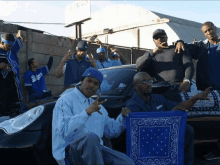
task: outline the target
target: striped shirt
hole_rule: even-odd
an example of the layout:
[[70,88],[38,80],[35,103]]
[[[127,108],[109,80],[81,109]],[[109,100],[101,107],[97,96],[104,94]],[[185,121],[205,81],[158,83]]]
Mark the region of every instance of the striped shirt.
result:
[[[5,55],[7,58],[8,62],[12,67],[12,69],[11,69],[15,76],[15,84],[17,88],[17,91],[20,102],[23,99],[22,94],[22,92],[20,82],[20,68],[19,64],[18,55],[19,50],[23,47],[21,40],[16,38],[15,41],[14,47],[11,49],[12,50],[6,51],[2,49],[0,49],[0,54]],[[1,36],[0,39],[1,41]]]

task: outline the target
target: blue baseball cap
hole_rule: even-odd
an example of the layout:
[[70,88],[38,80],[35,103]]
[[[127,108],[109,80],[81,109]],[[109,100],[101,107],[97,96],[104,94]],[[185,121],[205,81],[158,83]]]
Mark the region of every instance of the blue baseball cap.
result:
[[86,69],[82,76],[83,77],[89,77],[96,78],[100,83],[101,84],[103,80],[103,75],[102,74],[98,69],[94,68],[89,68],[87,69]]
[[82,50],[87,51],[88,50],[88,46],[87,41],[83,40],[82,40],[78,42],[77,46],[78,50]]
[[101,47],[97,49],[96,52],[97,53],[101,53],[102,52],[106,53],[106,49],[103,47]]
[[112,57],[118,57],[118,55],[115,51],[112,55]]

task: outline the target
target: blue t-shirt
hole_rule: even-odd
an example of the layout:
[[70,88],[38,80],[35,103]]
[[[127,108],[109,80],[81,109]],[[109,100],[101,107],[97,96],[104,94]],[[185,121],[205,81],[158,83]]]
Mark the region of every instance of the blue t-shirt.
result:
[[[16,90],[18,90],[19,98],[20,102],[23,99],[22,94],[22,92],[20,82],[20,69],[19,65],[18,56],[17,56],[19,51],[23,46],[21,40],[16,38],[15,41],[14,47],[10,50],[6,52],[5,50],[1,49],[0,50],[0,54],[8,56],[7,57],[7,59],[8,63],[12,66],[12,70],[16,76],[15,78],[15,82],[18,89]],[[1,37],[0,35],[0,39],[1,41]]]
[[130,112],[145,112],[162,111],[169,111],[173,109],[178,103],[173,102],[166,100],[163,96],[156,94],[151,94],[150,99],[150,103],[147,102],[143,99],[136,93],[135,92],[131,99],[128,100],[126,104],[126,107],[132,111]]
[[82,61],[78,61],[75,57],[76,53],[72,56],[71,56],[70,60],[67,61],[65,65],[66,65],[65,71],[64,86],[65,87],[74,83],[77,83],[81,81],[82,75],[86,69],[90,68],[91,67],[92,67],[91,63],[89,62],[89,58],[85,56],[83,60]]
[[208,62],[207,69],[209,77],[209,86],[212,86],[214,90],[215,89],[220,89],[220,78],[219,74],[220,68],[220,54],[219,52],[220,48],[220,44],[213,45],[209,43],[208,56]]
[[100,62],[97,60],[95,60],[97,65],[98,70],[99,69],[106,68],[114,66],[121,66],[121,64],[120,60],[105,60],[104,62]]
[[41,94],[45,91],[47,91],[46,83],[44,75],[45,76],[49,71],[49,70],[47,66],[43,67],[38,69],[34,72],[30,70],[29,70],[24,74],[24,78],[25,86],[32,86],[35,92],[40,95]]

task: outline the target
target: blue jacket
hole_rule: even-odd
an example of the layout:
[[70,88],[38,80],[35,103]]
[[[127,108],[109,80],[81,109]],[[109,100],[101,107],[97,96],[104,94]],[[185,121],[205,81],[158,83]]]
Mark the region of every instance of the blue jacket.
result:
[[[198,42],[194,42],[193,44],[185,44],[189,51],[192,58],[197,60],[196,73],[196,81],[197,89],[200,90],[204,90],[210,86],[209,81],[209,75],[207,70],[208,60],[208,56],[209,42],[207,41],[202,41]],[[218,50],[220,50],[220,47],[218,47]],[[220,53],[219,54],[220,56]]]

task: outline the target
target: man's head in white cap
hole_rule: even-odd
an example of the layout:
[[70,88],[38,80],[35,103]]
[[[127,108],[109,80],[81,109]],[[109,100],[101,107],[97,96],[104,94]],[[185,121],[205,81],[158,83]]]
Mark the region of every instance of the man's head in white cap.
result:
[[112,55],[112,60],[118,60],[119,58],[119,56],[115,51]]
[[11,50],[14,46],[15,42],[15,39],[13,35],[8,33],[5,33],[1,35],[1,37],[0,48],[6,51],[7,51]]

